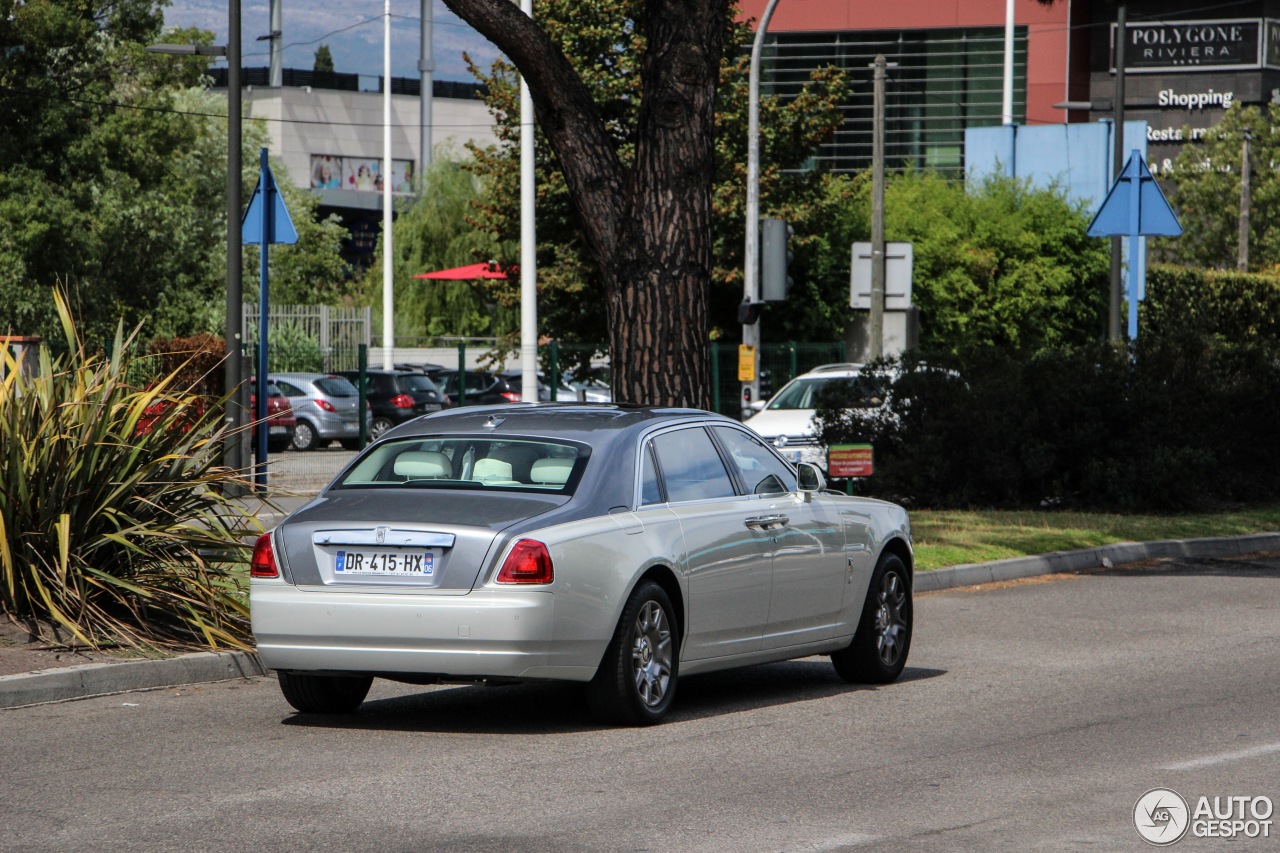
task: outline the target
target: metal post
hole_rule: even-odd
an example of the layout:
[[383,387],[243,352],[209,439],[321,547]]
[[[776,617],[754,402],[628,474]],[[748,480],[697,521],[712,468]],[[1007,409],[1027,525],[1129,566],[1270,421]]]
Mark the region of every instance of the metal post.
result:
[[224,465],[234,470],[243,470],[246,456],[244,452],[247,437],[241,428],[245,422],[245,413],[240,397],[243,373],[242,236],[241,229],[242,159],[241,146],[242,126],[241,51],[241,0],[229,0],[229,25],[227,50],[228,78],[227,206],[226,347],[226,361],[224,367],[224,391],[227,396],[225,422],[229,432],[224,445]]
[[1013,108],[1014,68],[1015,40],[1015,0],[1006,0],[1006,13],[1004,39],[1003,83],[1002,100],[1002,124],[1006,126],[1012,125],[1014,120]]
[[556,402],[558,398],[557,390],[560,383],[560,373],[558,365],[559,358],[558,343],[554,341],[550,342],[549,399],[552,402]]
[[[1113,139],[1113,178],[1119,177],[1125,165],[1124,130],[1126,20],[1126,3],[1118,4],[1115,44],[1115,91]],[[1122,261],[1122,237],[1112,237],[1108,324],[1108,339],[1113,342],[1121,341]],[[1134,275],[1137,271],[1131,270],[1129,274]]]
[[[521,213],[520,242],[520,305],[521,391],[522,395],[532,394],[533,401],[537,402],[536,359],[538,334],[537,329],[536,248],[535,117],[531,92],[522,74],[520,86],[520,207]],[[521,11],[532,19],[533,13],[532,0],[520,0]]]
[[712,412],[721,413],[720,361],[719,353],[720,351],[720,346],[717,342],[712,342],[710,348],[711,365],[712,387]]
[[392,115],[390,0],[384,0],[383,146],[383,160],[381,168],[383,183],[383,250],[382,254],[383,272],[383,370],[391,370],[393,363],[394,333],[394,300],[393,289],[395,257],[393,246],[393,203],[391,173],[392,165],[391,119]]
[[885,281],[885,83],[887,62],[884,54],[876,55],[874,64],[873,113],[873,168],[871,238],[872,249],[871,268],[872,277],[871,290],[869,355],[872,360],[883,356]]
[[[769,0],[759,20],[752,47],[749,75],[749,102],[744,264],[744,303],[753,304],[760,302],[759,269],[759,107],[760,61],[767,28],[778,0]],[[759,400],[759,358],[761,338],[760,319],[753,324],[742,324],[742,344],[755,347],[756,359],[752,380],[743,384],[741,397],[744,404],[743,418],[750,414],[745,402]]]
[[465,342],[459,342],[458,347],[458,396],[457,405],[462,406],[466,406],[466,376],[467,370],[466,365]]
[[362,451],[368,443],[368,420],[367,413],[368,409],[367,396],[368,370],[368,346],[361,343],[358,347],[358,366],[359,374],[358,381],[359,403],[359,434],[358,439],[359,447]]
[[267,387],[269,344],[269,246],[273,235],[272,218],[274,210],[274,182],[270,179],[267,147],[261,147],[260,152],[260,257],[258,343],[256,375],[256,402],[254,408],[254,418],[257,424],[257,433],[254,452],[255,466],[254,480],[259,491],[265,491],[267,486],[268,425],[266,421],[267,403]]
[[283,87],[283,73],[282,12],[283,0],[271,0],[270,7],[270,34],[267,38],[270,42],[270,55],[269,86],[276,88]]
[[1238,265],[1238,272],[1248,272],[1250,219],[1251,207],[1251,129],[1245,127],[1243,135],[1239,221]]
[[435,69],[433,54],[433,0],[420,0],[421,34],[420,59],[418,65],[420,73],[420,108],[421,116],[420,135],[419,180],[423,182],[432,161],[433,107],[433,73]]

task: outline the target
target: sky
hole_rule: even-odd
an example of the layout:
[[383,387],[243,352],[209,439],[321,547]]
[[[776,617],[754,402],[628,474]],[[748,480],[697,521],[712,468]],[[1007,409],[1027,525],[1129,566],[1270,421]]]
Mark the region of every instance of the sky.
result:
[[[316,49],[323,43],[330,47],[336,72],[381,75],[383,67],[384,0],[281,0],[283,16],[284,68],[312,69]],[[436,80],[474,82],[461,56],[465,49],[482,68],[499,55],[495,47],[446,8],[440,0],[433,0],[433,40]],[[421,0],[391,0],[392,30],[392,76],[418,78]],[[214,32],[216,44],[226,44],[228,27],[228,0],[174,0],[164,11],[166,27],[196,27]],[[270,31],[270,8],[268,0],[242,0],[242,67],[267,67],[270,63],[268,43],[255,40]]]

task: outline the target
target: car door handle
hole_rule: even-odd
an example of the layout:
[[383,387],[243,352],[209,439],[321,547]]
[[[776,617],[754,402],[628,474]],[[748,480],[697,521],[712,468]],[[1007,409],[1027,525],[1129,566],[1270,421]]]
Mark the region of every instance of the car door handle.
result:
[[768,515],[766,516],[758,516],[746,518],[744,523],[747,528],[765,530],[784,527],[791,521],[787,515]]

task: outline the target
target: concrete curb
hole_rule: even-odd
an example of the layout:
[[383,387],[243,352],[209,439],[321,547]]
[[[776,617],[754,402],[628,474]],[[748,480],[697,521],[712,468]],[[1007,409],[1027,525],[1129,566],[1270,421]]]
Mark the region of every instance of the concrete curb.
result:
[[0,677],[0,708],[11,708],[140,690],[236,679],[265,675],[266,671],[256,654],[245,652],[204,652],[183,655],[169,659],[86,664]]
[[1280,533],[1266,533],[1245,536],[1156,541],[1140,543],[1122,543],[1070,551],[1063,551],[1027,557],[1013,558],[988,563],[960,565],[916,574],[913,587],[916,593],[1005,581],[1056,573],[1087,570],[1157,558],[1198,558],[1223,557],[1280,551]]
[[[168,659],[80,665],[0,677],[0,709],[26,706],[141,690],[262,676],[267,674],[256,654],[244,652],[202,652]],[[976,564],[963,565],[919,573],[915,575],[914,592],[925,592],[1006,581],[1055,573],[1087,570],[1157,558],[1201,558],[1237,556],[1280,551],[1280,532],[1244,536],[1126,543]]]

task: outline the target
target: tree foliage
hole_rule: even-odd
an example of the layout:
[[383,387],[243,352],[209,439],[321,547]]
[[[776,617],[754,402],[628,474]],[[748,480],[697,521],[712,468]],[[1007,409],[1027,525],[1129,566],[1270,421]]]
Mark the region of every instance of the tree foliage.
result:
[[[518,309],[500,301],[484,281],[441,281],[414,279],[415,274],[467,265],[512,256],[512,248],[503,246],[497,236],[479,225],[475,219],[479,200],[483,197],[483,179],[449,157],[436,157],[423,179],[423,183],[412,205],[398,214],[393,227],[396,337],[475,336],[501,336],[511,334],[518,319]],[[362,303],[373,306],[376,326],[380,322],[383,270],[381,240],[373,262],[359,283]]]
[[1175,263],[1219,269],[1236,268],[1239,239],[1240,190],[1244,132],[1248,129],[1252,133],[1249,269],[1256,271],[1280,266],[1280,175],[1274,165],[1280,162],[1280,105],[1246,106],[1236,101],[1219,123],[1198,139],[1186,142],[1173,167],[1160,177],[1171,186],[1170,200],[1185,230],[1181,237],[1160,239],[1154,243],[1163,258]]
[[[841,306],[840,291],[847,288],[847,251],[836,250],[846,264],[842,270],[823,263],[830,255],[826,229],[842,199],[842,182],[803,168],[818,143],[828,138],[840,122],[838,107],[846,88],[841,74],[824,68],[800,97],[787,101],[765,95],[761,103],[761,214],[786,218],[795,229],[793,275],[798,285],[786,307],[766,315],[767,327],[779,336],[831,339],[839,336],[845,321],[831,306]],[[645,47],[638,2],[610,2],[585,5],[569,0],[546,0],[537,4],[534,17],[583,77],[625,168],[634,164],[642,96]],[[735,311],[741,299],[744,232],[750,27],[729,14],[717,86],[714,183],[712,189],[712,249],[708,317],[712,337],[737,337],[740,331]],[[604,339],[606,308],[604,276],[585,236],[562,167],[542,132],[536,138],[539,320],[541,331],[568,343],[601,343]],[[504,237],[513,254],[502,257],[505,266],[514,264],[519,234],[519,83],[515,68],[502,59],[487,69],[471,68],[487,89],[487,101],[497,120],[498,146],[474,149],[476,171],[490,179],[490,190],[482,204],[481,222]],[[518,281],[493,288],[503,305],[518,305]]]
[[[1109,260],[1107,242],[1086,237],[1088,214],[1056,189],[1035,189],[1024,183],[995,175],[968,187],[930,172],[908,172],[892,176],[886,187],[886,239],[914,243],[913,302],[921,311],[921,344],[927,348],[960,349],[984,345],[1027,349],[1093,340],[1102,331]],[[840,226],[833,233],[843,244],[870,238],[870,180],[857,180]]]
[[[149,334],[182,335],[221,329],[225,313],[226,99],[206,91],[208,58],[149,55],[144,46],[163,40],[210,45],[212,33],[190,30],[163,33],[159,6],[146,0],[82,2],[75,0],[43,0],[25,3],[0,3],[0,331],[56,336],[58,323],[47,294],[56,281],[64,282],[78,305],[79,319],[90,339],[108,339],[121,316],[131,326],[150,317]],[[281,287],[328,295],[333,281],[341,281],[336,224],[320,225],[314,236],[305,197],[289,201],[304,241],[297,249],[279,252]],[[246,197],[256,177],[257,150],[266,138],[265,128],[248,121],[244,134]],[[250,257],[245,264],[248,293],[257,269]]]

